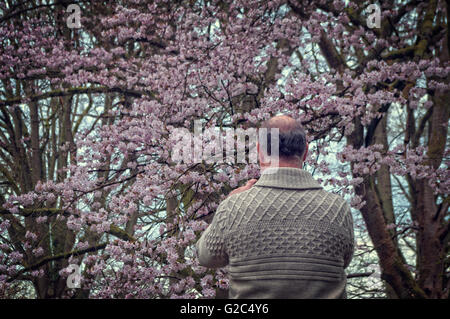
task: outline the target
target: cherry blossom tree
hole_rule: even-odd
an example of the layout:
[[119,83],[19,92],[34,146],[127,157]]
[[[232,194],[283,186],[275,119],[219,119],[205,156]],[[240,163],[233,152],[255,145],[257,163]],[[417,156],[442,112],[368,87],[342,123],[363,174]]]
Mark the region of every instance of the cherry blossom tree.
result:
[[[154,1],[134,0],[112,1],[5,1],[0,8],[1,69],[0,130],[0,297],[27,296],[30,288],[38,298],[207,298],[225,296],[228,285],[226,270],[200,267],[196,258],[194,244],[211,219],[218,204],[234,188],[259,174],[257,163],[238,163],[234,160],[187,162],[175,161],[172,156],[178,142],[173,133],[181,128],[194,133],[194,121],[201,121],[203,128],[247,129],[282,111],[301,120],[308,132],[311,148],[306,167],[328,188],[347,197],[355,209],[357,248],[354,265],[364,256],[376,254],[385,296],[392,298],[449,298],[449,150],[448,146],[449,90],[448,4],[443,0],[378,2],[364,1]],[[206,133],[196,137],[202,151],[214,142]],[[377,11],[368,10],[373,3],[380,12],[380,23],[376,26]],[[368,275],[358,269],[348,280]],[[80,25],[70,23],[79,11]],[[70,3],[80,10],[66,11]]]

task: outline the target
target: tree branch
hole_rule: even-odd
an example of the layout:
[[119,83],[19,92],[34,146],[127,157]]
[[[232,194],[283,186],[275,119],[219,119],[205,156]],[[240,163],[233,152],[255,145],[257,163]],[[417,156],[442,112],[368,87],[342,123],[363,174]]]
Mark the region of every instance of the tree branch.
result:
[[[146,91],[140,91],[125,89],[117,87],[112,88],[106,87],[77,87],[73,88],[69,88],[65,90],[58,90],[47,92],[42,94],[34,95],[28,98],[34,101],[54,97],[71,96],[69,95],[80,94],[105,93],[115,92],[139,98],[145,95],[155,98],[155,96],[152,92]],[[14,105],[15,104],[23,103],[27,98],[22,97],[15,97],[10,99],[4,100],[0,100],[0,106]]]
[[106,247],[107,243],[103,243],[98,245],[86,248],[81,250],[77,250],[59,254],[53,256],[49,256],[44,258],[40,261],[19,271],[19,272],[7,280],[7,282],[11,282],[16,279],[23,274],[28,271],[35,270],[51,261],[59,260],[68,258],[72,256],[78,256],[82,255],[86,253],[93,252],[103,249]]
[[373,272],[366,272],[364,273],[352,273],[347,275],[347,279],[356,278],[364,277],[368,277],[372,275],[373,274],[375,273]]

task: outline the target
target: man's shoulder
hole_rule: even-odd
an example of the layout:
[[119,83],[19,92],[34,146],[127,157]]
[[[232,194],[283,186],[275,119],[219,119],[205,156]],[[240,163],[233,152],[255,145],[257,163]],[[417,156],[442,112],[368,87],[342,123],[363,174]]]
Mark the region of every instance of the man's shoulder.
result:
[[323,189],[319,189],[315,190],[322,196],[320,197],[326,197],[326,198],[335,202],[339,204],[343,204],[347,203],[347,200],[341,195],[334,192],[329,191],[322,188]]
[[239,202],[243,200],[248,194],[251,190],[251,189],[245,191],[231,195],[227,196],[226,198],[221,201],[218,208],[222,209],[223,210],[227,210],[233,208],[234,205]]

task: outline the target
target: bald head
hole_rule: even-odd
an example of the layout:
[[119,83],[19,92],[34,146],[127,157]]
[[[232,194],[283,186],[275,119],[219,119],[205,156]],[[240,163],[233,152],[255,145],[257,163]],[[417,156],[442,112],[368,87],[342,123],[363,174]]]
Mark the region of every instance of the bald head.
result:
[[261,127],[268,129],[267,140],[267,154],[271,156],[271,147],[270,149],[271,134],[270,129],[275,128],[279,128],[279,156],[282,158],[286,158],[299,157],[301,160],[306,150],[306,134],[304,129],[300,122],[287,115],[280,115],[273,117],[263,123]]
[[292,130],[301,125],[300,123],[291,117],[286,115],[280,115],[273,117],[266,121],[262,126],[262,127],[271,128],[278,128],[280,132],[287,132]]

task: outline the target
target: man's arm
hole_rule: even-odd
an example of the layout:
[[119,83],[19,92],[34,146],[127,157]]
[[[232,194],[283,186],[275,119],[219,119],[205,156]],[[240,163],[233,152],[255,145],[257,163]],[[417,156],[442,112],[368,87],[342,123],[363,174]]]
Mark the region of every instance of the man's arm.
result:
[[226,199],[218,206],[211,223],[201,236],[196,245],[197,252],[200,265],[211,268],[217,268],[226,266],[229,262],[227,254],[225,250],[225,225],[228,203],[228,199]]
[[345,219],[346,221],[346,225],[348,233],[348,239],[349,241],[347,250],[344,259],[344,268],[348,267],[353,257],[355,247],[354,238],[354,228],[353,219],[350,207],[347,203],[345,206],[346,212]]
[[229,211],[231,202],[229,201],[230,196],[240,193],[249,189],[258,181],[255,179],[251,179],[244,185],[232,191],[222,203],[218,207],[214,215],[213,220],[206,230],[204,232],[196,244],[197,251],[200,265],[211,268],[217,268],[226,266],[229,262],[225,247],[225,225],[227,217],[227,211]]

